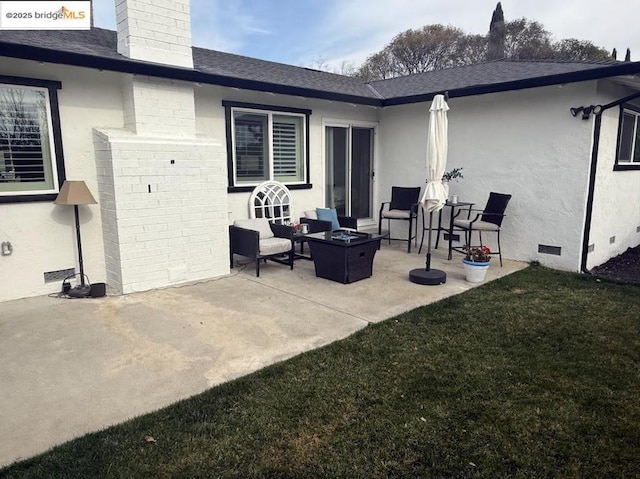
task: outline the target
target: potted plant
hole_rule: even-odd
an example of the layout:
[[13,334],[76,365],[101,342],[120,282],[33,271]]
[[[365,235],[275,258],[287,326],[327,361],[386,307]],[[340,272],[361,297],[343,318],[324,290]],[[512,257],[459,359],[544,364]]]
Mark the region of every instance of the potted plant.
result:
[[479,246],[464,246],[463,249],[465,256],[462,261],[464,266],[467,281],[476,283],[484,281],[487,271],[489,267],[491,258],[490,254],[490,250],[487,246],[481,245]]
[[455,179],[457,181],[458,178],[464,178],[461,172],[462,168],[454,168],[449,171],[444,173],[442,177],[442,181],[447,197],[449,197],[449,182]]
[[444,182],[450,182],[455,179],[462,178],[460,179],[464,178],[464,177],[460,171],[464,168],[459,167],[461,168],[454,168],[443,175],[442,180]]

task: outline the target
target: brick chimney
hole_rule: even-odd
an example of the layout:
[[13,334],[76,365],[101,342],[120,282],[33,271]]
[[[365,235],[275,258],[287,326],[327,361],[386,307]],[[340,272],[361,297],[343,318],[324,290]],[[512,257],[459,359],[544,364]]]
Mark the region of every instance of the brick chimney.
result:
[[190,7],[189,0],[115,0],[118,44],[117,52],[129,58],[189,68],[193,68],[191,45]]

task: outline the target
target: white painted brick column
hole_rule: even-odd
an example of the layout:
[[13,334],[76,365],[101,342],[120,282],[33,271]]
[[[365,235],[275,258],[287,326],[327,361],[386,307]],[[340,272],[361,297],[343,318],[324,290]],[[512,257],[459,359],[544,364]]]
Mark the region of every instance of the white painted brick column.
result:
[[[94,128],[94,140],[108,284],[119,293],[128,293],[229,274],[228,247],[227,169],[221,142],[216,139],[196,137],[194,85],[160,78],[127,75],[123,77],[124,130]],[[118,32],[118,51],[132,58],[192,68],[189,0],[117,0]]]
[[118,39],[117,52],[129,58],[189,68],[193,67],[189,0],[116,0],[116,16]]
[[124,113],[125,126],[128,130],[143,136],[184,137],[195,137],[195,107],[193,86],[182,82],[146,77],[128,76],[123,83]]
[[220,142],[209,139],[172,140],[142,137],[121,131],[95,130],[96,151],[101,152],[98,164],[98,181],[102,212],[108,284],[117,291],[125,294],[228,274],[227,187],[226,169]]

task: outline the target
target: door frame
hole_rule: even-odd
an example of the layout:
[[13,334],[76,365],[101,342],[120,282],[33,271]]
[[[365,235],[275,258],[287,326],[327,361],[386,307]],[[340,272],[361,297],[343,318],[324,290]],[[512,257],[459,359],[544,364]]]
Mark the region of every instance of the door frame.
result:
[[[327,149],[326,127],[334,127],[347,128],[351,132],[351,127],[362,128],[369,128],[373,130],[373,156],[371,160],[371,169],[372,173],[371,184],[371,196],[370,200],[371,204],[371,218],[358,218],[358,226],[372,226],[377,224],[377,219],[375,209],[378,197],[375,172],[376,172],[379,159],[378,131],[379,123],[370,121],[330,118],[322,118],[322,175],[323,179],[322,198],[323,204],[326,204],[327,162]],[[351,152],[351,134],[349,134],[349,152]],[[351,193],[350,188],[348,188],[349,203]],[[351,173],[349,170],[349,180]]]

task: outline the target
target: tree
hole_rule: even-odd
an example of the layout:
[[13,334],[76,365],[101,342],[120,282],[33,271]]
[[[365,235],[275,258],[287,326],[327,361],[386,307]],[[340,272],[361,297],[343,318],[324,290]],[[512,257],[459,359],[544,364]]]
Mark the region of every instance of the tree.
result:
[[495,60],[504,58],[505,52],[505,27],[504,16],[500,2],[499,1],[494,12],[493,12],[489,30],[487,54],[486,55],[487,60]]
[[613,48],[611,55],[611,56],[615,61],[617,58],[617,52],[616,48]]
[[359,77],[366,81],[373,80],[377,80],[389,78],[396,76],[394,73],[393,61],[388,51],[386,49],[369,56],[364,64],[356,72],[355,76]]
[[396,74],[401,75],[412,74],[450,67],[456,64],[457,43],[464,35],[461,29],[435,24],[426,26],[419,30],[408,30],[396,36],[386,48],[393,61],[393,66]]
[[582,61],[591,60],[606,60],[611,59],[608,51],[596,46],[591,41],[583,41],[575,39],[565,39],[558,42],[553,45],[553,57],[551,58],[566,60]]
[[629,62],[631,61],[631,57],[630,48],[627,48],[625,56],[625,62]]
[[540,23],[522,18],[513,21],[507,22],[505,26],[505,57],[513,59],[543,59],[552,57],[551,35]]
[[[415,30],[410,29],[397,35],[384,49],[368,57],[358,71],[357,76],[367,80],[376,79],[382,79],[446,68],[460,64],[459,57],[465,36],[461,29],[435,24]],[[469,45],[469,41],[465,45]]]
[[607,51],[586,40],[566,39],[554,42],[551,35],[541,23],[523,18],[505,22],[501,4],[499,2],[493,12],[488,35],[469,35],[457,28],[438,24],[428,25],[420,29],[405,31],[395,36],[391,42],[380,51],[368,57],[364,64],[358,69],[356,75],[366,80],[382,79],[498,59],[533,60],[566,60],[570,61],[603,60],[610,58]]
[[458,64],[461,65],[466,65],[484,62],[487,58],[488,54],[488,43],[486,35],[472,34],[463,36],[457,43],[458,50],[456,55]]

